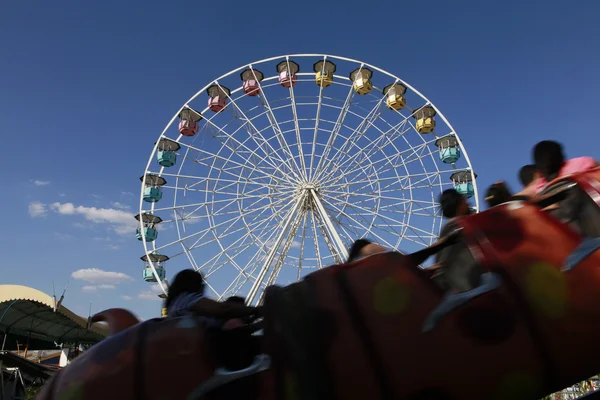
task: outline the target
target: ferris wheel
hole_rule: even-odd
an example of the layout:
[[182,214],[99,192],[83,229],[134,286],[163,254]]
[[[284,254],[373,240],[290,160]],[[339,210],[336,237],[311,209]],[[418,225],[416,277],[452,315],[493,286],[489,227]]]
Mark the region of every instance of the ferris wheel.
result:
[[401,79],[375,66],[347,58],[317,54],[298,54],[265,59],[237,68],[210,82],[187,101],[175,114],[154,144],[142,181],[137,237],[144,245],[144,280],[159,283],[164,292],[165,267],[167,263],[178,270],[191,267],[202,272],[213,295],[220,299],[235,295],[245,296],[248,303],[258,303],[265,287],[274,283],[289,284],[316,269],[346,260],[348,246],[356,239],[365,237],[397,251],[410,252],[431,244],[437,239],[443,221],[435,200],[444,189],[454,187],[465,196],[474,198],[473,208],[478,209],[476,178],[461,140],[443,114],[425,97]]

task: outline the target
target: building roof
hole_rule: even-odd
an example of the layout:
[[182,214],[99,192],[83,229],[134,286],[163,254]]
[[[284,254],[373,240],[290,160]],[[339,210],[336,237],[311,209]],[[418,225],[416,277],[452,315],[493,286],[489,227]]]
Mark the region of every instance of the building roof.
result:
[[0,351],[0,363],[3,368],[18,368],[24,373],[33,377],[41,377],[39,378],[47,379],[51,377],[55,369],[26,359],[10,352]]
[[31,337],[37,339],[51,341],[73,343],[96,343],[108,335],[107,326],[95,324],[88,330],[87,325],[87,318],[80,317],[62,305],[57,308],[56,299],[40,291],[29,287],[17,285],[0,285],[0,332]]

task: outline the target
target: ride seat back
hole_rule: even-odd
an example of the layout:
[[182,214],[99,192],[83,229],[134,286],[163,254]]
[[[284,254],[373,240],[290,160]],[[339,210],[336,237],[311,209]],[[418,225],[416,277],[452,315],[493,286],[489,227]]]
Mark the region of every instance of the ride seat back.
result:
[[565,179],[552,184],[542,192],[542,198],[541,202],[543,206],[554,201],[557,207],[548,209],[547,212],[562,222],[568,225],[582,236],[594,238],[600,237],[600,207],[583,187],[579,184],[569,179]]
[[[465,241],[461,238],[454,243],[440,250],[435,256],[435,262],[443,265],[441,273],[433,279],[445,290],[467,291],[477,287],[481,284],[481,275],[485,272],[481,266],[475,259],[469,247]],[[454,233],[460,228],[455,219],[452,219],[443,227],[440,233],[440,238],[444,238]]]

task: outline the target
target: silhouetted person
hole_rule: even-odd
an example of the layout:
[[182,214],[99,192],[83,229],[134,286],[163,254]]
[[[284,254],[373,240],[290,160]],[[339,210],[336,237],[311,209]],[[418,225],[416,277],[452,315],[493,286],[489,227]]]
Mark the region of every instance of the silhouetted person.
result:
[[166,303],[167,311],[169,317],[175,317],[188,314],[193,314],[204,317],[208,325],[220,325],[220,321],[224,319],[247,317],[256,314],[256,308],[247,306],[236,302],[218,302],[204,296],[205,286],[204,279],[200,273],[191,269],[187,269],[179,272],[169,286]]
[[467,215],[471,214],[471,210],[465,197],[459,193],[454,189],[448,189],[443,191],[439,198],[439,202],[442,213],[444,217],[449,219],[453,218]]
[[[442,250],[436,254],[436,267],[440,269],[434,280],[444,288],[454,292],[460,292],[469,290],[479,285],[481,275],[481,271],[464,242],[459,241],[459,243],[451,245]],[[471,210],[465,197],[453,189],[448,189],[441,193],[439,200],[440,207],[444,217],[449,219],[443,228],[441,229],[440,236],[442,238],[450,234],[457,229],[456,219],[472,214]]]
[[496,183],[492,185],[487,189],[485,199],[487,203],[490,208],[504,203],[512,200],[512,196],[510,190],[505,182],[501,181]]
[[584,172],[597,166],[598,164],[594,158],[586,156],[567,160],[564,153],[562,145],[555,141],[545,140],[536,144],[533,149],[533,157],[537,171],[540,173],[541,177],[536,186],[537,192],[543,190],[547,184],[558,177],[580,172]]
[[366,257],[370,255],[381,253],[388,251],[385,247],[381,246],[370,241],[366,239],[357,239],[349,249],[349,254],[347,262],[351,262]]

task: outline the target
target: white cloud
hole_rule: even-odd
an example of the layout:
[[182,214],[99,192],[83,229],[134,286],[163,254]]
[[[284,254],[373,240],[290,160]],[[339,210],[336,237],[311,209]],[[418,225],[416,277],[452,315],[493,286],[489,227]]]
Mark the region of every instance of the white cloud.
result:
[[75,271],[71,274],[72,278],[96,285],[114,285],[129,281],[133,279],[124,273],[120,272],[105,271],[100,269],[94,268],[87,269],[80,269]]
[[103,208],[80,206],[76,206],[72,203],[64,203],[56,202],[49,205],[49,209],[63,215],[79,215],[84,217],[88,221],[99,224],[105,223],[110,224],[112,229],[118,234],[123,235],[128,235],[134,232],[139,223],[134,218],[133,214],[122,210],[107,208]]
[[112,203],[113,207],[114,207],[118,209],[122,209],[124,210],[131,209],[131,207],[130,205],[119,202],[114,202]]
[[111,284],[101,284],[96,286],[100,289],[116,289],[116,286]]
[[69,240],[73,238],[73,236],[69,234],[60,233],[58,232],[54,232],[53,234],[57,239],[62,240]]
[[159,294],[162,293],[162,290],[159,284],[158,283],[156,284],[151,286],[151,291],[152,291]]
[[150,290],[148,291],[143,291],[138,294],[138,299],[142,300],[159,301],[161,300],[156,293]]
[[299,241],[293,241],[291,245],[292,248],[300,248],[301,246],[301,242]]
[[108,247],[111,250],[119,250],[120,248],[120,246],[113,244],[109,244]]
[[61,197],[65,197],[66,195],[63,193],[59,193],[60,198]]
[[114,202],[113,201],[112,206],[118,209],[126,210],[131,208],[130,206],[119,202]]
[[98,285],[86,285],[81,287],[81,290],[85,292],[96,292],[99,290],[111,290],[116,289],[116,286],[111,284],[100,284]]
[[123,191],[121,193],[122,196],[132,197],[135,195],[131,192]]
[[34,201],[30,203],[28,208],[30,216],[36,218],[34,217],[39,217],[43,216],[47,214],[47,206],[39,201]]
[[51,182],[49,181],[35,180],[33,181],[34,185],[39,186],[46,186],[50,184]]
[[132,300],[132,297],[127,295],[125,295],[121,296],[122,299],[126,301],[128,301]]

